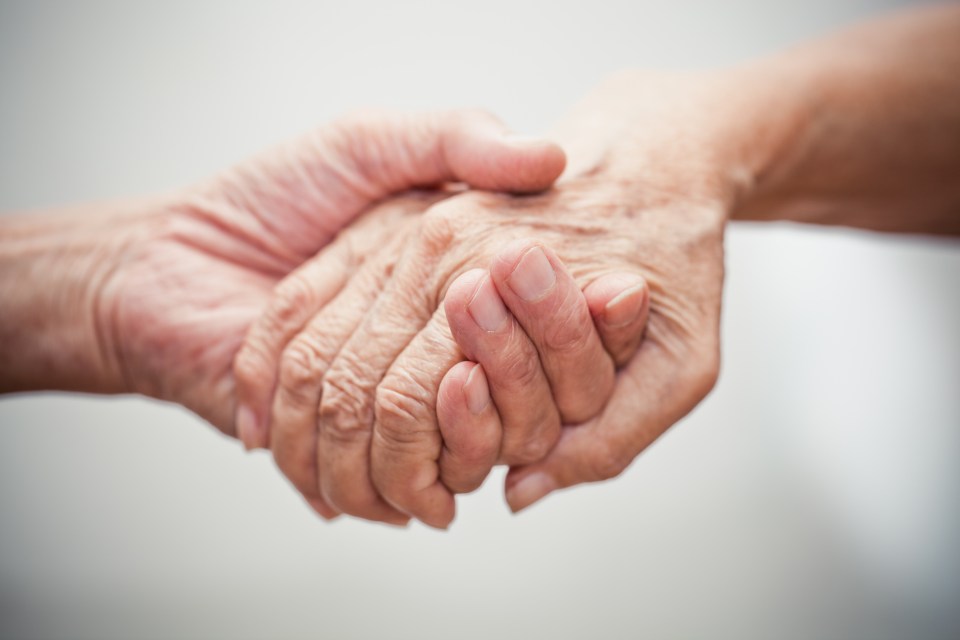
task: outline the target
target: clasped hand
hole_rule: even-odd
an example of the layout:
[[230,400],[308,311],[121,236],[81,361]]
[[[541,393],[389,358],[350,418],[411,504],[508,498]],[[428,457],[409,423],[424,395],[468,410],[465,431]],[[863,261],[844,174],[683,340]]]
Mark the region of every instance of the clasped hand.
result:
[[[553,143],[511,136],[487,113],[462,112],[405,116],[375,113],[348,117],[238,167],[172,200],[154,241],[129,262],[154,267],[148,271],[126,270],[116,285],[118,305],[105,307],[120,357],[155,363],[132,374],[131,387],[185,404],[250,447],[268,447],[282,471],[316,511],[328,519],[341,513],[399,525],[414,517],[434,527],[447,527],[455,515],[454,495],[477,489],[494,464],[510,464],[506,493],[511,508],[518,511],[557,488],[612,477],[706,394],[715,382],[725,196],[708,177],[677,167],[658,168],[614,131],[606,137],[585,126],[589,144],[566,144],[580,151],[563,179],[564,153]],[[176,285],[192,277],[191,295]],[[148,308],[163,299],[170,310]],[[137,290],[153,292],[138,301]]]

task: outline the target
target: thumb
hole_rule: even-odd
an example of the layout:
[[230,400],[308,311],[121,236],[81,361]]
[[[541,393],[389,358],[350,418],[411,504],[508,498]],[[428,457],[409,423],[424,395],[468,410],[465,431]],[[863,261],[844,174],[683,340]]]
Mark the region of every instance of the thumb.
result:
[[451,111],[404,114],[385,112],[363,112],[340,120],[341,131],[351,139],[347,147],[359,175],[372,178],[380,192],[379,197],[414,187],[430,186],[445,182],[463,182],[476,189],[522,193],[536,192],[549,188],[565,169],[566,159],[563,149],[550,141],[513,134],[497,117],[480,110],[451,110]]
[[649,445],[671,426],[682,418],[705,397],[716,381],[718,360],[710,355],[713,349],[704,347],[702,355],[693,351],[677,353],[651,340],[646,340],[621,374],[613,395],[600,416],[588,423],[564,428],[561,438],[552,451],[540,462],[510,469],[505,484],[507,502],[514,512],[523,509],[556,490],[582,483],[606,480],[618,475]]

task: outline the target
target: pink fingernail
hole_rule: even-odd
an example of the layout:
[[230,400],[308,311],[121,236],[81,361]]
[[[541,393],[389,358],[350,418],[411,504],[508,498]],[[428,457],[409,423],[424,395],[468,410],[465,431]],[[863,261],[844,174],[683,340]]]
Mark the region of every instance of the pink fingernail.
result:
[[495,331],[503,326],[509,316],[507,310],[495,289],[489,276],[485,276],[467,306],[468,312],[480,328],[486,331]]
[[524,254],[508,279],[509,286],[520,298],[528,302],[533,302],[543,297],[553,286],[556,281],[556,274],[551,264],[542,250],[538,247],[533,247]]
[[480,365],[475,365],[468,375],[463,387],[463,391],[468,408],[475,415],[479,415],[486,409],[490,402],[490,395],[487,381]]
[[558,487],[552,478],[543,472],[534,472],[519,481],[506,491],[507,502],[514,513],[526,508],[543,498]]
[[637,320],[642,310],[646,292],[646,286],[641,283],[620,293],[605,305],[603,315],[604,322],[607,326],[616,328],[627,325]]
[[236,428],[238,437],[248,451],[252,450],[256,445],[255,441],[258,430],[256,415],[251,408],[245,405],[240,405],[237,411],[236,420]]

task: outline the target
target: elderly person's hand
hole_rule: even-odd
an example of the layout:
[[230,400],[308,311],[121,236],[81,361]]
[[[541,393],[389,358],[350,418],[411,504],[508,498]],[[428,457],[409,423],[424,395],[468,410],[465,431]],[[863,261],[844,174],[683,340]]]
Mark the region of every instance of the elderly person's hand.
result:
[[[467,427],[502,433],[498,460],[521,467],[508,476],[508,502],[517,510],[556,486],[615,476],[654,438],[693,407],[712,388],[718,373],[718,327],[723,268],[722,233],[732,194],[737,157],[720,157],[723,138],[708,120],[712,86],[697,79],[621,76],[604,85],[558,131],[576,164],[557,189],[521,198],[472,191],[440,202],[426,212],[396,258],[371,263],[291,340],[278,360],[278,343],[256,338],[246,345],[253,353],[273,353],[281,371],[272,410],[275,429],[270,445],[301,461],[300,486],[313,487],[333,510],[388,522],[405,512],[435,526],[446,526],[455,514],[450,489],[469,488],[491,459],[489,444],[471,452],[472,470],[456,480],[453,445]],[[610,277],[650,284],[650,318],[644,343],[614,382],[614,362],[592,330],[589,313],[602,307],[573,293],[607,290]],[[484,374],[497,411],[480,421],[444,405],[471,394],[471,378]],[[481,370],[458,364],[465,356],[483,366]]]
[[[453,516],[452,492],[473,488],[495,459],[519,466],[507,478],[507,501],[518,510],[557,488],[614,475],[707,392],[717,376],[717,332],[722,274],[722,231],[725,218],[796,221],[915,233],[959,234],[960,109],[958,8],[941,5],[892,15],[742,68],[697,75],[622,74],[604,85],[579,107],[557,132],[574,161],[565,181],[553,191],[522,199],[472,191],[452,198],[451,180],[490,190],[537,192],[549,186],[564,167],[563,152],[552,144],[505,137],[496,121],[478,114],[352,118],[186,192],[152,201],[80,207],[57,214],[5,218],[0,225],[0,392],[53,389],[111,392],[137,391],[185,404],[232,434],[238,394],[237,429],[249,447],[269,441],[323,514],[347,513],[400,521],[408,513],[441,527]],[[314,259],[310,258],[371,204],[415,186],[442,187],[385,201]],[[631,359],[643,326],[647,282],[651,288],[647,337]],[[627,362],[614,383],[613,365]],[[238,358],[243,336],[258,315]]]
[[[444,465],[439,429],[447,446],[464,436],[445,427],[446,403],[481,393],[488,376],[502,430],[501,460],[519,465],[550,449],[544,460],[514,469],[507,477],[507,499],[513,509],[523,508],[555,489],[618,474],[646,446],[699,402],[718,376],[723,227],[728,217],[759,220],[782,219],[892,231],[956,233],[958,97],[956,28],[960,19],[957,7],[932,7],[885,18],[743,67],[701,74],[622,73],[599,88],[561,125],[556,135],[573,160],[566,179],[554,191],[522,199],[471,192],[432,206],[397,262],[372,266],[364,279],[388,283],[374,303],[357,277],[338,294],[336,304],[370,310],[351,312],[360,324],[326,339],[323,313],[290,341],[273,412],[284,416],[284,389],[319,407],[319,415],[296,419],[317,448],[303,455],[317,477],[310,487],[336,509],[371,518],[400,510],[442,527],[453,515],[453,503],[440,475],[458,466]],[[581,319],[556,339],[536,344],[554,306],[536,307],[564,277],[559,263],[548,251],[508,244],[514,239],[535,239],[557,250],[579,287],[605,289],[602,277],[628,275],[650,284],[650,319],[644,343],[619,375],[612,397],[599,417],[564,429],[556,446],[549,448],[557,415],[571,423],[590,415],[604,403],[608,366],[602,355],[580,360],[548,357],[539,347],[571,346],[585,355],[597,341]],[[550,387],[551,397],[531,391],[523,403],[506,400],[517,370],[496,371],[497,344],[480,330],[507,325],[510,336],[522,327],[539,351],[542,366],[520,369],[524,383]],[[463,357],[447,332],[447,322],[467,355],[484,365],[456,364],[442,384],[440,372]],[[514,314],[500,326],[491,288]],[[579,366],[593,385],[569,384]],[[490,281],[470,269],[487,267],[493,258]],[[529,419],[519,429],[509,422],[525,412]],[[273,365],[279,361],[275,349],[265,349]],[[445,314],[437,306],[449,288]],[[276,378],[268,376],[267,405]]]
[[[460,334],[463,350],[478,362],[465,362],[444,325],[445,310],[437,309],[437,333],[418,336],[396,376],[404,382],[376,390],[376,404],[365,404],[362,390],[378,387],[377,372],[327,370],[366,322],[378,322],[381,297],[406,252],[418,248],[425,220],[406,214],[415,194],[380,204],[281,285],[267,312],[254,324],[236,360],[240,408],[269,416],[260,446],[270,446],[280,468],[321,516],[334,517],[343,509],[323,491],[324,465],[322,435],[326,420],[316,412],[336,392],[341,399],[335,415],[349,424],[363,425],[365,410],[380,423],[397,415],[399,431],[369,445],[371,431],[355,430],[355,456],[341,464],[352,465],[359,479],[372,472],[382,497],[370,486],[356,485],[348,489],[369,492],[363,509],[347,507],[352,515],[395,524],[405,524],[410,513],[432,526],[445,527],[453,517],[452,495],[477,489],[496,462],[521,463],[540,460],[559,438],[561,420],[578,423],[599,413],[613,389],[615,363],[626,362],[638,346],[646,321],[648,295],[645,281],[633,273],[609,273],[597,279],[583,292],[550,249],[522,242],[499,251],[498,260],[521,263],[507,279],[513,288],[526,286],[523,296],[499,294],[505,280],[493,281],[484,269],[469,270],[454,282],[444,306]],[[310,295],[319,276],[345,272],[341,254],[360,243],[378,244],[376,251],[328,304]],[[403,334],[402,316],[393,318],[354,366],[384,366]],[[388,225],[390,239],[370,241],[366,236]],[[421,211],[427,211],[430,200],[420,195]],[[436,309],[438,298],[423,304]],[[372,451],[376,457],[372,466],[366,455]]]
[[[755,63],[711,73],[661,75],[629,72],[610,79],[579,106],[554,136],[569,154],[568,178],[551,194],[522,199],[552,209],[551,218],[592,233],[591,241],[580,243],[574,237],[549,239],[581,282],[588,282],[598,264],[635,265],[651,286],[650,321],[638,353],[621,372],[611,400],[597,420],[565,429],[559,442],[543,461],[510,471],[506,483],[507,500],[518,511],[558,488],[615,476],[666,429],[693,408],[714,384],[718,373],[718,331],[722,273],[722,230],[726,219],[783,220],[913,233],[960,234],[960,77],[950,71],[960,63],[960,6],[931,6],[884,17]],[[459,217],[480,218],[470,205],[485,206],[483,200],[456,199],[436,206],[450,218],[435,224],[460,229]],[[453,322],[454,334],[462,344],[465,337]]]
[[235,433],[233,360],[251,322],[263,312],[277,284],[325,245],[374,202],[415,186],[440,187],[430,194],[400,201],[386,219],[360,221],[365,231],[351,235],[353,244],[336,254],[343,268],[311,280],[310,300],[319,303],[334,295],[346,277],[395,233],[406,211],[422,211],[424,197],[433,202],[452,193],[443,184],[465,182],[478,188],[535,191],[548,187],[564,168],[564,153],[550,143],[512,136],[492,115],[467,111],[401,115],[370,113],[347,117],[249,161],[201,185],[154,200],[88,208],[57,216],[26,216],[5,221],[0,231],[3,240],[2,291],[9,309],[2,323],[4,370],[0,375],[0,390],[69,389],[103,392],[136,392],[186,405],[229,435]]

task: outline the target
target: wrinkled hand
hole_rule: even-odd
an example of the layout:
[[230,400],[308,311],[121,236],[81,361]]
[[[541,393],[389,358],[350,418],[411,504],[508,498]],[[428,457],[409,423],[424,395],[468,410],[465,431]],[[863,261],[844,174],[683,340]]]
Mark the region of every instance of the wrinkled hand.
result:
[[[235,426],[234,358],[252,321],[263,313],[278,283],[323,247],[373,202],[416,186],[433,186],[462,181],[479,188],[527,191],[547,188],[563,169],[564,154],[553,144],[510,137],[498,120],[480,112],[451,112],[413,115],[366,114],[350,116],[256,158],[194,188],[165,197],[148,215],[116,221],[113,226],[121,230],[113,244],[115,269],[99,283],[95,314],[98,337],[112,369],[125,380],[124,389],[184,404],[227,434],[248,431],[247,438],[256,437],[256,416],[246,416]],[[336,255],[343,267],[302,293],[318,304],[335,295],[346,277],[374,253],[408,212],[422,206],[416,197],[397,206],[389,220],[380,220],[365,233],[351,235],[351,244]],[[439,190],[429,197],[435,200],[450,194]],[[255,358],[246,359],[247,366],[257,367]]]
[[[559,129],[575,165],[560,185],[550,192],[520,198],[472,191],[433,205],[419,221],[407,244],[381,263],[365,265],[367,285],[351,283],[298,334],[281,344],[256,338],[250,346],[281,364],[276,396],[272,401],[271,446],[288,451],[286,471],[332,515],[339,511],[371,519],[399,522],[409,513],[434,526],[447,526],[455,511],[449,487],[467,490],[476,483],[476,473],[452,479],[454,467],[478,472],[491,462],[489,441],[478,450],[454,451],[466,433],[501,434],[498,460],[517,466],[507,477],[507,499],[513,509],[521,509],[556,488],[617,475],[648,444],[697,404],[715,384],[719,365],[718,330],[723,268],[722,235],[737,166],[723,164],[718,130],[709,119],[710,92],[695,79],[621,76],[601,87]],[[610,291],[609,279],[626,277],[650,284],[650,318],[644,342],[617,377],[611,401],[603,406],[614,381],[613,359],[604,354],[590,324],[590,311],[602,317],[603,305],[589,301],[558,322],[552,291]],[[468,403],[474,391],[480,399],[489,388],[497,414],[471,422]],[[257,395],[254,406],[271,405],[270,384],[251,380],[269,391]],[[510,346],[527,331],[527,346]],[[465,354],[483,368],[459,363]],[[502,300],[513,313],[505,315],[496,300]],[[490,267],[490,277],[471,269]],[[284,336],[298,332],[287,323]]]
[[[453,493],[468,493],[480,485],[495,464],[539,461],[558,439],[562,420],[579,423],[600,411],[614,385],[614,363],[626,361],[637,347],[645,324],[648,297],[644,280],[632,274],[607,274],[582,292],[552,250],[524,242],[499,251],[498,261],[520,263],[512,272],[494,268],[494,280],[482,268],[465,272],[446,295],[446,313],[462,327],[461,346],[481,364],[463,362],[446,371],[463,358],[444,323],[444,310],[434,298],[427,303],[439,320],[435,333],[416,334],[421,322],[406,323],[387,306],[389,325],[374,330],[377,338],[357,360],[347,348],[368,323],[380,323],[384,292],[393,291],[392,279],[405,254],[419,247],[425,219],[413,216],[406,220],[330,302],[308,319],[279,311],[310,306],[282,294],[286,291],[308,291],[316,277],[341,270],[341,243],[350,243],[354,226],[295,274],[295,283],[282,285],[268,312],[255,324],[236,361],[243,391],[240,402],[270,416],[267,440],[279,467],[319,513],[328,519],[341,512],[400,525],[412,515],[435,527],[447,527],[454,514]],[[274,377],[247,378],[247,353],[261,361],[266,353],[278,364]],[[368,218],[385,219],[406,201],[400,198],[378,205]],[[508,286],[523,287],[523,296],[497,292]],[[391,362],[407,341],[411,341],[402,361]],[[381,431],[364,429],[367,419],[381,425]],[[356,233],[363,234],[372,227],[356,225]],[[389,434],[392,423],[400,430]]]
[[[718,96],[730,93],[719,76],[666,75],[631,72],[612,77],[577,106],[555,134],[571,155],[568,176],[552,196],[534,198],[568,224],[569,249],[559,248],[560,254],[584,282],[603,264],[633,265],[650,285],[650,311],[645,337],[635,356],[618,374],[617,386],[600,416],[582,425],[566,426],[556,447],[540,462],[512,469],[506,479],[506,500],[515,512],[528,506],[553,491],[581,483],[608,479],[619,475],[647,446],[697,405],[715,385],[719,372],[719,325],[723,275],[723,230],[748,170],[750,140],[735,133],[745,130],[738,113],[717,108]],[[590,239],[576,243],[578,234]]]

